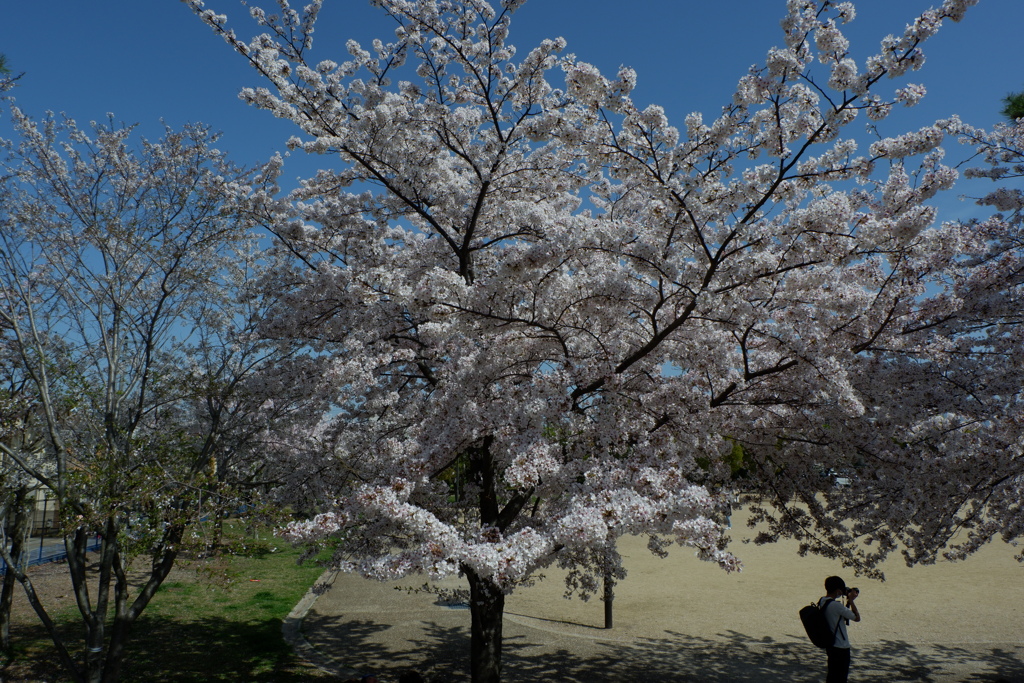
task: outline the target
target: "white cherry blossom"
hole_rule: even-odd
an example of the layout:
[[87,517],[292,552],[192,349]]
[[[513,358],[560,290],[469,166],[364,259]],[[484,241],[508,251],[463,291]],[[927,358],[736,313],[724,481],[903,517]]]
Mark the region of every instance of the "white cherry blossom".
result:
[[[959,20],[972,1],[949,2],[926,12],[860,64],[839,28],[856,17],[851,2],[788,0],[780,46],[740,80],[735,95],[717,116],[692,113],[676,128],[660,107],[639,107],[631,100],[636,74],[624,68],[613,79],[563,51],[564,40],[546,40],[519,59],[507,41],[514,2],[375,0],[398,24],[394,42],[349,47],[350,60],[337,67],[304,67],[308,18],[286,14],[247,44],[233,37],[220,20],[205,18],[272,86],[244,92],[253,104],[296,122],[303,150],[325,154],[325,167],[267,220],[295,263],[268,280],[282,304],[263,326],[267,335],[339,372],[334,409],[324,420],[331,447],[295,458],[304,494],[319,496],[318,514],[288,527],[294,541],[336,548],[335,563],[375,577],[462,572],[472,593],[474,681],[498,680],[502,597],[551,564],[569,569],[567,591],[588,594],[624,574],[613,540],[623,534],[649,534],[654,553],[670,538],[729,570],[738,568],[721,523],[737,488],[751,495],[763,542],[786,536],[868,574],[893,551],[910,562],[929,562],[965,528],[971,540],[954,552],[968,553],[996,533],[1016,539],[1022,523],[1012,504],[1021,495],[1020,367],[1019,195],[1002,187],[985,201],[1019,218],[942,224],[929,201],[956,181],[939,148],[955,135],[975,136],[988,158],[1004,165],[997,140],[950,120],[909,132],[885,128],[894,103],[915,104],[925,90],[901,79],[924,64],[923,43],[948,19]],[[837,470],[850,473],[851,487],[833,488],[828,477]],[[859,140],[864,112],[882,137]]]

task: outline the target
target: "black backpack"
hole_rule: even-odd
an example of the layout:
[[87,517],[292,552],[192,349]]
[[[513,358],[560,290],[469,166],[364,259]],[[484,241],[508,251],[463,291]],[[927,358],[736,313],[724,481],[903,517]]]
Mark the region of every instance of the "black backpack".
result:
[[813,644],[820,648],[826,648],[834,645],[841,621],[837,621],[836,630],[832,631],[828,626],[825,611],[830,603],[835,600],[830,598],[819,608],[817,603],[812,603],[802,608],[799,612],[799,616],[807,634]]

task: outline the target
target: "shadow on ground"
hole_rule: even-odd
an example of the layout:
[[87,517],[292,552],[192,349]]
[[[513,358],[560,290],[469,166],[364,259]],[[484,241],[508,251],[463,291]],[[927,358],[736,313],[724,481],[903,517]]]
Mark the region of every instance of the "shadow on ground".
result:
[[[126,683],[159,681],[163,683],[194,683],[198,681],[212,681],[259,683],[305,683],[312,681],[327,683],[342,678],[323,675],[297,659],[291,649],[280,637],[281,621],[273,618],[247,622],[237,622],[216,618],[205,618],[182,622],[144,616],[136,625],[127,641],[122,680]],[[12,630],[12,652],[1,660],[0,679],[3,683],[64,683],[71,679],[57,659],[52,641],[42,625],[17,625]],[[61,629],[74,659],[79,662],[84,649],[80,626],[72,624]]]
[[[625,681],[657,681],[667,683],[797,683],[823,680],[824,651],[798,641],[757,640],[734,630],[709,639],[668,631],[662,639],[638,639],[625,643],[546,632],[507,622],[505,628],[503,680],[507,683],[558,681],[568,683],[621,683]],[[465,626],[452,624],[450,615],[439,615],[439,621],[404,622],[404,632],[418,634],[396,640],[393,625],[369,619],[352,620],[310,614],[307,626],[318,636],[314,646],[338,664],[393,681],[405,670],[416,669],[432,683],[468,681],[469,632]],[[983,644],[963,646],[936,646],[887,641],[854,648],[854,680],[871,681],[942,683],[1024,683],[1024,646]]]

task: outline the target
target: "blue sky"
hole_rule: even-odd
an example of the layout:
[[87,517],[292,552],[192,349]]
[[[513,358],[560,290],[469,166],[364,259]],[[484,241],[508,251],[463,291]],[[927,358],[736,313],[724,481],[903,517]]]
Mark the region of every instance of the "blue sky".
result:
[[[81,121],[103,119],[111,111],[119,121],[140,123],[143,134],[158,136],[162,118],[173,127],[199,120],[224,133],[221,146],[242,164],[267,159],[295,131],[291,125],[245,105],[236,98],[240,87],[261,84],[256,74],[178,0],[49,0],[45,2],[6,2],[0,27],[0,48],[14,72],[25,72],[14,94],[20,106],[35,117],[47,110],[62,111]],[[523,53],[544,37],[566,37],[569,51],[612,75],[622,63],[634,67],[640,76],[635,101],[663,105],[677,126],[691,110],[713,117],[730,98],[736,81],[774,45],[782,43],[778,22],[785,10],[785,0],[629,0],[529,0],[514,18],[511,39]],[[1020,30],[1024,25],[1024,0],[982,0],[960,24],[950,24],[925,47],[929,63],[909,80],[924,83],[930,92],[921,105],[901,115],[897,123],[915,127],[954,113],[984,128],[999,120],[1000,99],[1009,91],[1024,89],[1024,53],[1020,49]],[[390,38],[393,26],[365,0],[326,0],[314,47],[316,58],[345,59],[344,43],[350,36],[367,45],[373,37]],[[915,14],[940,0],[861,0],[856,21],[847,29],[858,55],[873,53],[884,34],[898,33]],[[241,21],[247,14],[238,0],[208,0],[208,6]],[[297,175],[316,165],[301,161],[285,173]],[[248,38],[252,30],[241,22],[238,33]],[[8,133],[7,123],[0,123],[0,136]]]

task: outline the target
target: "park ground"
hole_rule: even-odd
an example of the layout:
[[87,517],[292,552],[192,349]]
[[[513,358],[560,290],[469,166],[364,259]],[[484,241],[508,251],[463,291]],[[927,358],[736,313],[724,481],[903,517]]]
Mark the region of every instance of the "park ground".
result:
[[[837,562],[813,556],[799,557],[795,542],[760,546],[743,542],[754,536],[741,513],[733,517],[733,550],[744,562],[744,571],[732,575],[695,558],[691,549],[673,547],[667,560],[652,557],[641,538],[625,538],[620,545],[630,575],[616,589],[613,630],[604,630],[603,603],[564,599],[560,574],[554,570],[534,586],[517,591],[507,600],[504,630],[504,681],[558,681],[586,683],[643,681],[760,682],[794,683],[823,680],[824,655],[807,640],[797,615],[799,608],[823,595],[823,578],[836,573],[863,591],[858,604],[864,620],[849,627],[854,647],[852,681],[961,683],[1024,682],[1024,566],[1013,559],[1019,549],[997,540],[965,561],[907,568],[898,556],[885,563],[886,582],[859,578]],[[463,606],[440,605],[435,595],[405,590],[423,584],[413,579],[381,584],[350,575],[327,573],[320,578],[332,588],[318,597],[311,594],[292,614],[306,642],[308,658],[342,677],[373,673],[386,683],[410,668],[421,672],[433,683],[468,680],[469,611]]]
[[[535,586],[519,590],[508,599],[505,622],[505,682],[556,681],[590,683],[646,681],[683,682],[797,683],[823,680],[824,657],[804,636],[796,611],[822,594],[824,576],[838,574],[863,591],[858,603],[865,620],[849,627],[854,646],[854,682],[1024,683],[1024,566],[1013,558],[1020,549],[997,541],[963,562],[908,568],[896,557],[885,565],[886,582],[858,578],[835,562],[817,557],[799,557],[795,543],[754,546],[741,514],[733,517],[733,549],[744,562],[744,572],[732,575],[696,559],[690,549],[673,547],[667,560],[651,556],[642,539],[624,538],[620,545],[630,575],[616,589],[613,630],[603,629],[603,603],[564,599],[560,573],[552,569]],[[412,578],[387,584],[308,568],[287,580],[300,582],[281,611],[263,599],[264,592],[287,574],[267,563],[282,561],[294,568],[294,557],[274,559],[277,554],[237,566],[233,592],[252,593],[249,618],[229,622],[204,613],[210,605],[193,605],[199,595],[206,604],[220,600],[226,576],[208,572],[196,577],[196,565],[182,564],[165,588],[167,608],[154,608],[131,646],[147,653],[149,670],[167,671],[166,681],[211,680],[340,682],[365,673],[376,673],[381,683],[394,683],[405,669],[421,671],[431,683],[468,681],[469,613],[465,606],[439,604],[435,594],[408,591],[423,583]],[[46,565],[32,569],[35,585],[47,604],[72,610],[73,601],[62,565]],[[65,680],[58,667],[22,657],[3,669],[2,683]],[[284,629],[298,656],[282,653],[270,641],[281,633],[280,618],[290,610]],[[20,594],[15,599],[16,622],[32,625],[37,621]],[[242,661],[247,642],[263,641],[261,661]],[[330,590],[301,593],[318,577]],[[213,675],[211,661],[218,661],[223,674]],[[210,671],[207,679],[195,678],[197,671]],[[163,643],[153,655],[152,638]]]

